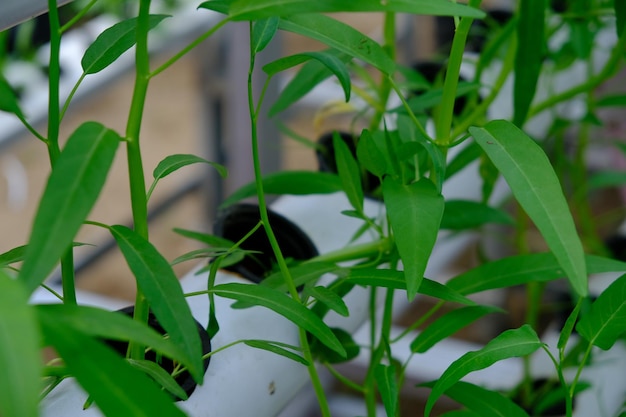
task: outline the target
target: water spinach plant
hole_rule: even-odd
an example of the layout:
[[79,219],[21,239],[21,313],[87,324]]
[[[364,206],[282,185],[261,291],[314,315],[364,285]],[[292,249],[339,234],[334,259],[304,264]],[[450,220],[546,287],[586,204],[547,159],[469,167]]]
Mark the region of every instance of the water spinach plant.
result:
[[[452,397],[466,409],[449,415],[498,415],[495,410],[508,410],[507,415],[526,416],[532,392],[530,365],[521,383],[523,395],[519,405],[502,393],[460,381],[464,376],[507,358],[523,357],[528,365],[531,355],[542,350],[551,359],[566,415],[571,417],[580,375],[595,348],[611,349],[623,335],[626,275],[619,277],[591,303],[588,286],[591,273],[626,270],[624,263],[594,254],[579,234],[562,181],[546,153],[545,143],[525,132],[538,114],[555,112],[559,105],[582,94],[586,97],[587,115],[567,123],[580,125],[583,134],[594,120],[595,88],[618,72],[624,56],[626,11],[621,2],[575,1],[559,12],[546,1],[519,1],[508,23],[493,30],[475,62],[475,78],[469,82],[458,82],[474,20],[486,18],[479,0],[470,0],[467,5],[441,0],[389,0],[385,1],[207,0],[198,7],[223,13],[223,19],[160,66],[153,67],[148,51],[149,32],[168,16],[151,14],[151,0],[140,0],[137,15],[106,30],[87,50],[81,62],[84,78],[102,70],[134,46],[136,80],[125,133],[116,132],[95,121],[85,122],[64,142],[58,132],[72,96],[62,104],[59,95],[59,46],[63,35],[79,17],[60,27],[55,2],[50,0],[50,83],[47,133],[31,126],[8,82],[0,78],[0,109],[14,114],[49,151],[51,168],[27,244],[1,255],[0,360],[6,372],[1,384],[0,411],[3,416],[37,416],[42,376],[53,383],[74,376],[105,415],[185,415],[161,388],[172,386],[171,377],[145,363],[146,347],[175,360],[201,384],[203,358],[195,322],[169,262],[150,244],[147,205],[152,189],[161,178],[190,163],[211,163],[192,155],[172,155],[154,170],[154,184],[147,190],[141,158],[141,120],[150,80],[231,21],[250,21],[250,67],[248,79],[240,82],[248,89],[255,182],[231,195],[225,205],[256,195],[260,212],[258,227],[264,229],[276,260],[276,271],[260,284],[214,284],[217,269],[238,252],[239,241],[222,251],[207,269],[207,297],[224,297],[272,309],[297,325],[300,345],[287,347],[261,340],[250,344],[295,359],[307,366],[323,417],[332,415],[316,364],[325,365],[339,380],[363,395],[368,416],[374,416],[379,397],[389,416],[400,415],[400,393],[409,361],[396,358],[393,346],[444,306],[456,305],[411,341],[411,362],[420,362],[420,355],[474,321],[500,309],[473,301],[471,295],[489,290],[525,285],[529,294],[526,324],[503,332],[476,351],[468,352],[453,362],[439,379],[428,384],[432,389],[423,411],[428,416],[442,394]],[[332,142],[336,172],[280,172],[264,178],[261,174],[257,125],[269,80],[300,64],[300,68],[273,106],[272,115],[287,109],[323,81],[333,77],[347,100],[358,94],[367,105],[355,111],[355,118],[368,128],[351,131],[352,144],[335,135]],[[364,222],[358,234],[373,236],[368,244],[353,244],[301,263],[286,259],[272,229],[266,196],[270,194],[312,194],[344,192],[350,205],[343,214]],[[137,281],[138,290],[133,320],[115,313],[76,304],[72,251],[80,227],[104,227],[110,231]],[[533,254],[520,244],[520,254],[488,261],[445,282],[424,275],[441,230],[474,231],[487,223],[515,223],[521,237],[532,220],[550,251]],[[456,28],[444,71],[431,83],[398,60],[396,27],[398,14],[450,16]],[[89,218],[119,146],[127,146],[133,228],[105,224]],[[597,32],[606,25],[617,31],[601,69],[588,64],[589,77],[547,98],[536,98],[540,79],[554,59],[590,61]],[[547,346],[538,335],[537,311],[546,282],[565,279],[575,302],[555,346]],[[329,310],[350,314],[342,298],[356,286],[369,288],[371,343],[360,348],[344,330],[328,327],[323,320]],[[328,49],[283,57],[262,67],[268,79],[259,97],[254,96],[253,74],[257,57],[280,31],[297,33],[327,45]],[[423,295],[441,300],[400,335],[392,335],[395,296],[419,301]],[[474,200],[446,199],[446,181],[479,163],[483,193]],[[376,12],[384,14],[383,37],[379,42],[327,14],[334,12]],[[60,260],[64,287],[58,305],[33,305],[27,302]],[[489,202],[497,177],[504,177],[522,213],[515,220]],[[353,359],[361,349],[369,354],[369,365],[363,381],[351,381],[334,368],[336,363]],[[491,120],[491,111],[509,79],[514,80],[509,95],[513,111],[508,119]],[[127,359],[112,352],[101,339],[128,341]],[[169,335],[164,339],[146,325],[151,310]],[[40,354],[42,346],[52,346],[60,357],[44,366]],[[563,29],[571,36],[556,52],[548,41]],[[377,198],[382,209],[375,217],[364,209],[364,199]],[[584,143],[572,171],[585,174]],[[221,331],[212,311],[207,332]],[[329,285],[319,285],[319,277],[331,273],[336,277]],[[482,74],[493,66],[500,69],[487,83]],[[458,114],[454,107],[460,94],[468,104]],[[573,342],[582,346],[574,361],[569,354]],[[565,378],[565,367],[574,363],[575,378]],[[417,84],[425,93],[410,95]],[[580,18],[592,15],[592,23]],[[623,103],[618,95],[611,103]]]

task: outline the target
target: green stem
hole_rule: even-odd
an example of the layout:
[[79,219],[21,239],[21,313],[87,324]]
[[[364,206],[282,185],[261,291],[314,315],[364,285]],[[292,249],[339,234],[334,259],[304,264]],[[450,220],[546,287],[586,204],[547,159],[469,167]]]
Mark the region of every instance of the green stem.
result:
[[496,80],[492,87],[488,96],[482,100],[480,104],[454,128],[450,137],[454,139],[462,134],[473,124],[480,118],[485,115],[490,106],[500,93],[509,75],[512,71],[514,67],[515,51],[515,47],[512,46],[508,48],[502,67]]
[[572,385],[572,389],[570,390],[567,389],[567,384],[564,377],[561,367],[557,360],[547,347],[546,345],[542,345],[542,347],[546,353],[547,353],[554,365],[561,385],[564,391],[566,404],[566,417],[572,417],[573,405],[574,385]]
[[340,373],[332,366],[329,364],[325,364],[326,369],[341,383],[346,386],[358,392],[364,392],[364,388],[360,385],[351,380]]
[[[382,79],[378,93],[380,105],[370,123],[370,130],[378,130],[386,109],[386,105],[389,99],[390,94],[392,90],[391,75]],[[386,12],[384,18],[384,48],[390,58],[395,60],[396,50],[396,30],[395,13],[391,12]]]
[[[299,294],[272,228],[269,219],[268,210],[263,187],[258,140],[258,131],[257,127],[258,117],[253,95],[253,77],[256,54],[250,47],[250,65],[248,73],[248,97],[249,113],[251,121],[251,132],[252,150],[254,171],[260,215],[264,228],[280,270],[284,278],[285,283],[292,298],[300,302]],[[309,363],[308,368],[309,376],[318,400],[323,417],[331,417],[328,403],[314,360],[307,337],[305,329],[299,328],[299,339],[305,360]],[[250,25],[250,37],[252,34],[252,22]],[[249,43],[252,45],[252,38]]]
[[[129,175],[131,203],[134,227],[135,232],[147,240],[148,236],[147,199],[140,144],[140,136],[141,124],[149,81],[149,62],[148,41],[150,0],[141,0],[137,23],[136,37],[135,68],[136,69],[134,90],[126,130],[127,154],[127,160]],[[146,323],[149,315],[149,305],[142,291],[138,287],[136,296],[134,316],[135,320]],[[132,359],[142,360],[145,356],[144,347],[137,343],[131,343],[129,347],[129,353]]]
[[[457,89],[460,73],[460,69],[465,49],[465,46],[470,27],[474,19],[469,17],[463,17],[458,25],[454,36],[446,72],[443,88],[442,100],[439,106],[435,110],[435,128],[437,144],[441,146],[447,146],[453,141],[450,135],[452,128],[452,122]],[[481,0],[470,0],[469,6],[477,8],[480,6]]]
[[[50,33],[49,89],[47,146],[49,158],[52,169],[54,168],[61,152],[59,144],[60,118],[60,95],[59,91],[60,79],[60,59],[61,31],[57,6],[55,0],[48,0],[49,11]],[[76,305],[75,277],[73,251],[71,244],[61,259],[61,267],[63,298],[65,304]]]

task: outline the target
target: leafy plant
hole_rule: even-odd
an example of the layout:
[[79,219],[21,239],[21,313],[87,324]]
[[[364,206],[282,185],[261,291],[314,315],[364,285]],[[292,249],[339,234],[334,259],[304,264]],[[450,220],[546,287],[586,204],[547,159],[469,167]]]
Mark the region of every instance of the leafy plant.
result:
[[[434,383],[423,413],[429,416],[441,395],[447,395],[467,408],[448,415],[526,415],[525,404],[516,405],[501,393],[460,381],[468,374],[507,358],[524,357],[526,372],[521,383],[522,400],[533,397],[529,355],[543,352],[553,362],[558,392],[570,417],[580,378],[596,347],[610,350],[624,333],[624,275],[616,280],[589,307],[589,274],[626,270],[626,264],[608,257],[591,219],[586,157],[597,106],[623,103],[620,97],[598,100],[593,91],[620,70],[626,42],[626,10],[619,1],[575,1],[559,12],[547,1],[520,1],[509,22],[489,32],[483,51],[473,59],[474,80],[460,84],[459,79],[473,22],[485,17],[480,0],[470,0],[467,5],[441,0],[317,0],[210,0],[198,6],[224,14],[224,18],[159,67],[153,68],[148,52],[149,32],[168,17],[151,14],[150,0],[140,0],[137,15],[104,31],[86,51],[81,62],[83,73],[65,104],[59,101],[59,49],[62,36],[75,21],[61,27],[55,1],[50,1],[50,95],[48,130],[43,134],[30,125],[10,84],[0,77],[0,110],[14,114],[49,151],[51,170],[27,244],[0,256],[0,293],[4,298],[0,322],[0,360],[7,374],[1,385],[0,413],[4,416],[37,416],[40,377],[51,374],[54,383],[73,375],[106,415],[183,415],[161,388],[177,389],[170,376],[144,361],[147,347],[175,360],[201,384],[203,359],[239,343],[287,357],[307,367],[323,416],[330,416],[329,402],[321,383],[316,361],[364,398],[368,416],[374,416],[379,397],[388,415],[401,415],[399,398],[410,362],[420,362],[420,355],[480,318],[504,310],[475,302],[468,296],[489,290],[525,285],[528,293],[525,323],[518,328],[507,329],[479,349],[460,356]],[[183,255],[176,262],[210,256],[206,294],[211,302],[208,334],[222,332],[214,311],[214,297],[233,299],[238,307],[257,306],[268,308],[291,321],[297,327],[300,346],[255,339],[238,340],[203,357],[192,314],[170,264],[150,242],[146,202],[160,179],[191,163],[209,163],[225,176],[225,168],[192,155],[170,155],[155,168],[153,184],[146,188],[141,152],[141,121],[150,81],[207,38],[232,21],[249,21],[250,57],[247,86],[255,180],[227,198],[226,206],[255,195],[259,206],[259,220],[238,242],[186,230],[181,232],[214,248]],[[347,102],[357,94],[365,105],[357,110],[347,136],[332,134],[333,172],[284,172],[261,176],[258,123],[269,81],[300,65],[269,113],[276,115],[289,108],[324,81],[333,77]],[[326,194],[344,192],[348,205],[342,213],[363,223],[345,247],[304,261],[286,259],[269,218],[268,194]],[[138,285],[134,320],[76,305],[72,251],[77,231],[86,225],[107,228],[121,250]],[[83,79],[108,67],[133,46],[135,53],[135,86],[125,133],[118,133],[98,123],[85,121],[61,148],[60,127],[65,111]],[[514,224],[518,253],[501,259],[490,259],[444,283],[424,276],[441,231],[474,232],[489,223]],[[456,28],[442,71],[431,83],[397,58],[396,22],[398,13],[449,16]],[[113,158],[121,145],[127,147],[133,229],[91,221],[88,216],[107,178]],[[267,236],[276,268],[258,285],[216,284],[217,269],[252,253],[241,245],[261,228]],[[557,346],[546,346],[538,332],[538,312],[545,283],[556,280],[568,282],[575,305],[560,333]],[[255,98],[253,80],[257,58],[282,29],[324,43],[329,49],[282,57],[264,66],[265,89]],[[352,314],[344,298],[356,285],[369,290],[370,345],[359,347],[347,331],[327,326],[326,315],[331,310],[343,316]],[[399,292],[410,301],[426,295],[438,302],[398,336],[392,332],[394,298]],[[383,40],[379,42],[332,16],[332,12],[379,12],[384,16]],[[479,166],[482,195],[471,201],[447,198],[447,182],[471,166]],[[28,305],[28,298],[61,260],[63,291],[60,306]],[[369,353],[369,365],[361,382],[352,381],[337,370],[335,364],[353,359],[360,351]],[[545,83],[566,75],[576,62],[586,63],[587,75],[566,88],[541,96]],[[491,197],[499,176],[506,181],[518,208],[515,219],[493,203]],[[445,305],[455,309],[431,322],[411,343],[411,358],[398,358],[394,348]],[[598,70],[592,53],[601,31],[614,26],[616,33]],[[565,120],[559,107],[582,94],[586,115]],[[525,242],[531,221],[546,242],[549,252],[533,253]],[[573,159],[560,141],[565,126],[579,134]],[[112,352],[102,338],[130,342],[127,361]],[[44,366],[38,356],[41,346],[53,346],[62,361]],[[536,115],[556,115],[544,137],[535,137]],[[169,336],[162,339],[145,325],[152,311]],[[574,329],[582,337],[583,357],[570,361]],[[494,121],[501,100],[510,101],[510,113]],[[380,209],[376,216],[366,209],[366,199],[377,199]],[[366,233],[374,238],[364,244],[351,242]],[[575,377],[567,380],[564,369],[574,363]],[[564,30],[568,40],[554,46]],[[76,16],[82,15],[96,3],[91,1]],[[325,273],[335,277],[328,283],[320,279]],[[357,119],[368,128],[355,129]],[[460,95],[467,105],[458,108]]]

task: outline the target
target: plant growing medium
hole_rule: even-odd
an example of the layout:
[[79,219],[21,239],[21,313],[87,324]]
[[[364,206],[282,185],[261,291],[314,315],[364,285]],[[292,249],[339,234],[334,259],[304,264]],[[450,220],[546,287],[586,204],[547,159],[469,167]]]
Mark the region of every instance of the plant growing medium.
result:
[[[170,264],[150,242],[147,206],[152,191],[162,178],[191,163],[209,163],[224,176],[226,168],[192,155],[169,155],[155,169],[151,187],[143,175],[141,121],[150,81],[229,22],[248,21],[250,30],[250,76],[240,84],[248,90],[255,182],[238,190],[223,203],[225,207],[256,195],[259,216],[238,239],[182,231],[209,244],[205,297],[230,297],[242,307],[254,305],[272,309],[298,326],[299,347],[268,340],[242,341],[253,347],[272,351],[306,365],[323,417],[331,412],[318,372],[321,365],[364,399],[368,416],[374,416],[380,398],[388,416],[400,415],[400,396],[409,363],[420,363],[420,356],[481,317],[503,311],[495,306],[478,304],[471,296],[490,290],[525,286],[527,297],[524,324],[502,332],[476,351],[469,351],[452,362],[437,380],[422,384],[431,388],[423,413],[428,416],[444,394],[464,407],[447,416],[535,416],[551,402],[562,403],[565,415],[573,416],[574,395],[584,388],[584,371],[598,350],[614,349],[626,331],[626,275],[621,275],[599,294],[590,294],[589,283],[597,272],[626,272],[626,264],[608,257],[588,202],[595,188],[622,185],[624,173],[607,170],[593,176],[586,159],[602,107],[624,107],[626,95],[597,97],[596,89],[619,72],[626,49],[626,3],[621,1],[573,0],[562,5],[544,0],[516,2],[507,23],[494,24],[475,0],[466,5],[445,0],[214,0],[198,3],[198,14],[217,10],[224,18],[158,67],[149,60],[149,33],[169,16],[151,13],[151,0],[139,0],[136,15],[105,30],[86,51],[81,62],[83,74],[67,100],[61,102],[59,50],[64,34],[99,1],[90,1],[61,27],[56,1],[49,0],[50,46],[48,123],[45,133],[32,126],[8,80],[0,77],[0,110],[14,114],[48,151],[51,167],[27,243],[0,256],[0,414],[5,417],[37,417],[43,378],[47,395],[63,378],[74,377],[106,416],[184,416],[171,397],[185,398],[174,379],[184,368],[199,385],[204,380],[203,362],[223,348],[203,355],[196,323]],[[269,81],[296,66],[300,67],[269,112],[272,117],[288,109],[318,85],[332,78],[347,102],[356,94],[366,106],[356,109],[346,137],[334,134],[328,142],[331,172],[284,171],[261,176],[257,126]],[[370,243],[354,244],[304,260],[291,259],[280,245],[266,199],[269,194],[325,194],[344,192],[350,205],[343,214],[363,222],[356,236],[345,236],[345,241],[371,235]],[[76,304],[73,250],[80,227],[101,227],[110,231],[138,284],[133,317]],[[67,108],[83,79],[106,68],[134,46],[135,84],[125,132],[116,132],[97,122],[87,120],[65,140],[59,133]],[[443,283],[423,276],[441,230],[470,234],[492,223],[513,225],[517,254],[483,262]],[[397,58],[397,15],[406,14],[445,16],[455,23],[454,35],[440,73],[431,82]],[[127,150],[133,228],[103,224],[89,217],[120,145]],[[245,240],[263,231],[269,244],[274,267],[260,284],[214,284],[218,269],[258,255],[246,249]],[[324,324],[329,310],[351,315],[343,299],[356,286],[369,290],[371,332],[369,345],[359,347],[348,332]],[[283,57],[262,67],[267,79],[259,97],[254,97],[253,74],[257,58],[281,29],[325,43],[328,49]],[[543,341],[538,332],[542,296],[549,282],[566,281],[574,304],[553,345]],[[467,375],[514,356],[524,358],[525,372],[515,395],[460,381]],[[400,335],[392,334],[394,298],[422,301],[426,295],[439,301]],[[379,42],[331,16],[331,12],[379,12],[384,16],[383,36]],[[63,283],[58,305],[32,305],[28,299],[60,261]],[[480,193],[472,201],[447,198],[447,182],[479,166]],[[538,354],[547,356],[554,367],[548,400],[533,406],[540,394],[533,383],[531,360]],[[355,382],[339,372],[335,364],[352,360],[365,351],[370,363],[363,379]],[[443,307],[454,307],[412,339],[410,360],[398,359],[395,347]],[[493,196],[498,178],[506,180],[517,209],[513,219]],[[475,22],[484,19],[487,30],[480,53],[465,53]],[[549,250],[534,253],[526,243],[531,224],[539,231]],[[51,345],[59,357],[46,365],[41,361],[41,348]],[[211,337],[222,331],[212,306],[207,331]],[[372,217],[364,208],[364,199],[378,199],[381,211]],[[129,344],[125,359],[109,347],[112,340]],[[164,338],[146,324],[152,313],[168,336]],[[163,356],[175,365],[169,374],[153,363]],[[567,105],[576,100],[585,110],[570,115]],[[461,70],[468,65],[473,71],[460,82]],[[512,110],[506,115],[500,110],[505,101]],[[557,82],[565,76],[572,82],[564,87]],[[196,252],[175,261],[198,259]],[[583,69],[578,79],[570,71]]]

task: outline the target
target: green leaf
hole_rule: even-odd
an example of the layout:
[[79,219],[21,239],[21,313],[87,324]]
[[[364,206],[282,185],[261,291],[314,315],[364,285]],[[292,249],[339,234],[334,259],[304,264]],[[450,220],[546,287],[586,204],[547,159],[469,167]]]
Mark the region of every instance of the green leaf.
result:
[[474,413],[474,412],[467,410],[453,410],[440,415],[440,417],[482,417],[482,415]]
[[385,74],[390,76],[395,70],[395,63],[381,46],[370,38],[346,24],[327,16],[319,14],[297,14],[281,19],[280,28],[284,30],[302,35],[321,42],[337,50],[359,59],[375,67]]
[[15,92],[11,86],[0,73],[0,111],[12,113],[22,117],[23,114],[19,105],[19,101],[17,96]]
[[168,156],[161,161],[153,171],[153,177],[155,181],[165,177],[185,166],[198,163],[204,163],[213,166],[218,172],[223,179],[227,176],[227,169],[221,165],[191,154],[177,154]]
[[10,264],[22,261],[27,247],[26,245],[22,245],[0,254],[0,267],[8,266]]
[[307,289],[308,293],[319,302],[324,304],[331,309],[340,315],[345,317],[349,317],[349,311],[345,303],[342,298],[330,289],[323,286],[316,286]]
[[[81,65],[85,74],[93,74],[102,70],[114,62],[125,52],[135,45],[136,41],[136,34],[137,18],[132,18],[120,22],[103,31],[87,49],[81,61]],[[151,15],[149,18],[149,25],[150,29],[154,28],[163,20],[170,16],[164,15]]]
[[474,415],[482,417],[528,417],[528,413],[510,399],[495,391],[488,390],[470,383],[462,382],[458,382],[445,391],[445,395],[465,406]]
[[287,16],[299,13],[324,12],[386,12],[409,13],[425,15],[460,16],[469,16],[481,18],[485,15],[481,11],[462,5],[443,0],[388,0],[384,2],[377,0],[317,0],[313,2],[305,0],[235,0],[230,8],[230,15],[236,20],[257,19],[269,16]]
[[[461,294],[466,295],[494,289],[502,288],[525,284],[531,282],[546,282],[565,277],[563,270],[552,253],[536,253],[532,254],[517,255],[489,262],[472,269],[449,280],[445,285]],[[612,259],[593,255],[585,255],[588,274],[607,272],[626,271],[626,263]]]
[[265,49],[278,30],[279,18],[274,16],[254,22],[252,33],[252,47],[251,49],[255,54],[260,52]]
[[227,176],[227,169],[223,166],[194,155],[186,154],[177,154],[168,156],[161,161],[153,171],[153,182],[151,185],[147,194],[149,200],[149,198],[157,184],[160,180],[181,168],[188,165],[200,163],[208,164],[215,168],[223,179]]
[[48,321],[47,326],[43,327],[45,339],[49,341],[62,358],[71,374],[75,376],[78,381],[106,416],[122,416],[145,417],[161,416],[166,417],[184,417],[185,415],[163,391],[149,378],[143,373],[133,368],[122,358],[108,347],[81,332],[52,321]]
[[513,122],[521,128],[525,121],[536,91],[537,84],[541,70],[544,53],[546,48],[545,43],[545,20],[546,0],[522,1],[519,6],[519,18],[517,32],[517,46],[514,69],[514,92],[513,96],[514,112]]
[[396,416],[398,407],[399,391],[396,380],[396,376],[395,367],[382,364],[377,364],[374,369],[374,375],[379,392],[384,405],[387,416]]
[[[406,289],[406,281],[404,273],[400,271],[370,268],[365,269],[356,269],[350,272],[345,281],[357,285],[401,289]],[[465,297],[447,286],[424,277],[418,290],[418,293],[446,301],[455,302],[466,305],[475,305],[475,302]]]
[[299,355],[294,353],[291,351],[284,348],[286,346],[295,351],[296,347],[277,342],[272,341],[258,340],[244,340],[243,343],[249,346],[254,348],[268,351],[287,358],[294,361],[298,362],[308,367],[309,363],[306,359]]
[[360,169],[348,146],[339,135],[337,131],[333,133],[333,148],[335,152],[335,156],[338,174],[342,182],[343,188],[353,208],[359,213],[363,213],[363,209],[364,195],[361,182],[361,174]]
[[314,338],[311,340],[310,345],[311,350],[316,360],[321,363],[330,364],[345,363],[357,357],[360,352],[360,347],[354,340],[351,335],[351,334],[340,328],[331,328],[332,331],[346,351],[346,355],[340,355],[320,343],[318,339]]
[[70,137],[59,157],[49,178],[34,219],[34,223],[21,270],[20,277],[25,283],[28,291],[32,292],[46,278],[65,251],[69,248],[77,232],[91,210],[100,194],[113,161],[119,143],[121,139],[118,134],[98,123],[86,121]]
[[2,378],[0,378],[0,415],[7,417],[35,417],[39,415],[38,410],[40,391],[40,384],[43,366],[40,351],[40,333],[33,307],[28,304],[28,295],[20,282],[13,279],[0,270],[0,369],[2,369]]
[[349,72],[344,62],[335,54],[328,51],[321,51],[319,52],[306,52],[281,58],[268,64],[263,67],[264,72],[271,76],[292,67],[313,59],[318,61],[331,71],[338,79],[343,89],[346,102],[349,101],[351,93],[351,81]]
[[117,225],[111,227],[110,230],[137,281],[137,285],[142,291],[149,303],[152,311],[168,334],[173,343],[178,344],[185,355],[184,363],[188,364],[188,370],[197,382],[201,382],[203,378],[201,344],[196,324],[185,298],[179,282],[170,265],[155,248],[152,244],[127,227]]
[[360,164],[370,172],[379,177],[381,177],[388,172],[387,164],[387,160],[381,150],[376,143],[369,130],[365,129],[364,128],[357,143],[357,158]]
[[50,322],[56,323],[90,336],[112,340],[129,341],[138,342],[170,358],[187,365],[191,365],[180,347],[174,343],[169,338],[165,338],[147,325],[136,321],[122,313],[108,311],[93,307],[57,304],[36,305],[36,310],[43,327]]
[[345,350],[339,341],[326,324],[310,310],[280,291],[265,287],[245,284],[233,283],[216,285],[208,291],[222,297],[232,299],[249,304],[261,306],[268,308],[281,315],[312,334],[328,347],[343,356],[347,355]]
[[617,279],[602,292],[592,305],[589,313],[582,316],[576,327],[576,329],[588,342],[605,350],[610,349],[620,336],[626,332],[626,273]]
[[200,4],[197,8],[203,8],[225,14],[228,14],[230,7],[235,0],[209,0]]
[[176,399],[187,400],[188,396],[187,394],[176,381],[171,374],[167,373],[164,369],[153,361],[143,360],[127,359],[128,363],[134,368],[142,372],[151,378],[160,386],[176,397]]
[[424,353],[440,341],[454,334],[485,315],[496,312],[503,312],[498,308],[487,306],[477,306],[465,307],[453,310],[438,318],[419,334],[412,342],[410,346],[413,353]]
[[[317,280],[324,274],[336,271],[339,267],[333,263],[315,262],[309,262],[289,268],[289,270],[294,282],[294,286],[299,287]],[[287,290],[287,285],[285,284],[285,280],[281,272],[279,271],[265,278],[260,284],[271,288],[286,292]]]
[[383,196],[397,248],[403,263],[407,285],[407,293],[409,300],[414,297],[420,286],[427,263],[435,243],[444,209],[444,199],[427,177],[409,185],[400,184],[387,176],[383,182]]
[[468,352],[452,363],[435,384],[426,404],[424,416],[428,417],[437,399],[447,390],[469,373],[486,368],[497,362],[508,358],[525,356],[534,352],[542,346],[542,344],[534,330],[527,324],[517,329],[507,330],[492,340],[482,348],[476,351]]
[[596,102],[597,107],[626,107],[626,94],[616,94],[614,95],[606,95],[600,98]]
[[[297,73],[287,84],[283,89],[278,98],[269,111],[269,115],[273,116],[282,111],[288,108],[307,94],[316,86],[329,77],[334,74],[328,67],[317,60],[311,60],[303,65]],[[341,62],[345,64],[353,58],[348,55],[340,52],[334,49],[328,49],[323,53],[335,55]]]
[[546,155],[540,147],[522,131],[507,121],[492,121],[483,128],[469,128],[470,132],[505,178],[517,200],[535,224],[562,267],[573,288],[579,295],[584,296],[588,293],[587,274],[582,244],[558,179]]
[[445,202],[445,207],[440,227],[443,229],[460,230],[476,228],[491,223],[511,225],[515,223],[513,219],[508,213],[479,202],[463,200],[450,200]]
[[[343,191],[341,181],[337,175],[328,173],[307,171],[282,171],[262,177],[263,187],[266,194],[271,194],[282,195],[286,194],[297,195],[320,194],[328,194]],[[256,196],[256,183],[250,183],[238,189],[222,203],[221,207],[228,206],[246,198]]]
[[235,243],[231,241],[218,236],[179,228],[173,228],[174,232],[183,236],[206,244],[211,246],[218,247],[232,247]]

